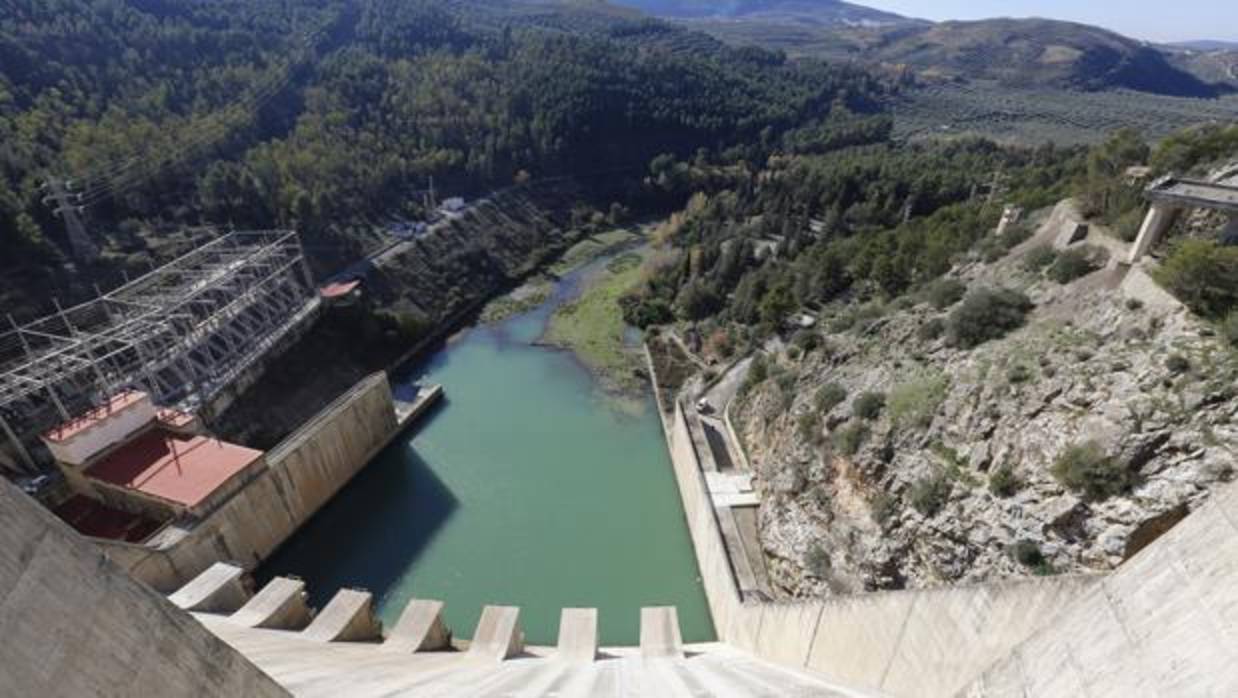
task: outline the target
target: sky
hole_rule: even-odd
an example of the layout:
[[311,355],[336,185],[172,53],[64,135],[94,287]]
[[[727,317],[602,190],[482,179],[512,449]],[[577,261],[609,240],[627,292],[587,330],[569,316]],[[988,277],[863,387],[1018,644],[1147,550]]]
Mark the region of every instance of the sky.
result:
[[1171,2],[1147,0],[851,0],[856,3],[909,16],[935,20],[1035,16],[1076,21],[1101,26],[1135,38],[1156,41],[1172,41],[1200,39],[1238,41],[1238,0],[1175,0]]

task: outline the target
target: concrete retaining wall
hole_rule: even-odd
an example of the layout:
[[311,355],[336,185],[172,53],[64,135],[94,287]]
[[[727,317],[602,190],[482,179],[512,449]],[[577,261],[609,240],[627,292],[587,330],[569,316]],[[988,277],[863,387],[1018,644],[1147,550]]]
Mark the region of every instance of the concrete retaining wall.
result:
[[989,670],[963,694],[975,698],[1035,698],[1043,696],[1073,696],[1138,698],[1146,696],[1238,696],[1238,487],[1232,485],[1215,493],[1210,501],[1079,598],[1064,606],[1054,621]]
[[1100,577],[1078,576],[933,590],[872,593],[794,604],[744,602],[740,596],[682,407],[676,404],[673,415],[663,414],[669,448],[713,619],[720,640],[774,662],[814,671],[841,683],[890,695],[921,698],[953,695],[1049,621],[1058,609],[1098,583]]
[[0,639],[0,695],[66,698],[125,696],[197,697],[210,696],[284,697],[290,695],[255,666],[184,613],[129,576],[63,523],[0,477]]
[[398,428],[390,387],[384,374],[376,374],[361,381],[267,454],[267,467],[252,482],[200,522],[180,531],[179,539],[153,547],[110,541],[95,540],[114,561],[159,591],[170,593],[216,561],[233,561],[249,570],[257,566],[319,509],[395,436]]

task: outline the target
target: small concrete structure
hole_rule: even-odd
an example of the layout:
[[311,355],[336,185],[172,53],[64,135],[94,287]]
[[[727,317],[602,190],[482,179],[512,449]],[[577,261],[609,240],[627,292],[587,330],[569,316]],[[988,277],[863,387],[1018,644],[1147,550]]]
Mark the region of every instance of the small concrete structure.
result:
[[1053,244],[1054,248],[1059,250],[1063,250],[1087,238],[1090,230],[1088,225],[1079,221],[1067,220],[1063,225]]
[[348,589],[340,589],[302,634],[305,638],[320,642],[367,642],[382,639],[381,621],[375,616],[371,594],[365,591]]
[[235,612],[249,599],[249,593],[245,588],[242,580],[244,572],[240,567],[226,563],[215,563],[171,595],[168,599],[179,608],[189,611],[212,612]]
[[1238,229],[1238,186],[1166,176],[1149,186],[1144,195],[1152,203],[1128,257],[1128,263],[1134,264],[1149,252],[1170,228],[1182,210],[1193,208],[1203,208],[1227,212],[1230,216],[1230,223],[1226,230]]
[[1011,227],[1019,223],[1023,219],[1024,210],[1019,206],[1007,205],[1004,209],[995,233],[999,237],[1005,235]]
[[308,605],[304,581],[287,577],[276,577],[230,617],[232,621],[248,627],[257,627],[290,630],[298,630],[305,627],[310,621],[313,615],[312,610]]
[[598,646],[598,612],[596,608],[564,608],[561,614],[556,657],[561,660],[573,663],[593,662],[596,658]]
[[641,609],[640,638],[640,650],[643,658],[684,658],[683,645],[676,607],[647,607]]
[[468,650],[468,657],[488,661],[499,662],[520,654],[524,648],[524,635],[518,620],[520,608],[516,607],[498,606],[485,606]]
[[418,600],[414,599],[406,606],[396,624],[384,641],[383,648],[393,651],[410,653],[440,650],[450,646],[451,634],[442,619],[443,602],[435,600]]

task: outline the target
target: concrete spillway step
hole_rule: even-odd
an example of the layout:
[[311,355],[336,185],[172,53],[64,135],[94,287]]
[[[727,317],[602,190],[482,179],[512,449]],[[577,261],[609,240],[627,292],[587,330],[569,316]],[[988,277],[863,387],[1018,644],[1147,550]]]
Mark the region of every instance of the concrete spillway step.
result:
[[648,607],[641,609],[640,642],[641,655],[648,658],[682,658],[684,654],[676,607]]
[[383,648],[394,651],[412,653],[445,649],[450,645],[451,633],[442,620],[443,602],[432,600],[418,600],[414,599],[407,604],[398,621],[382,644]]
[[381,623],[374,614],[371,593],[358,590],[344,589],[339,591],[314,619],[312,623],[301,633],[305,638],[321,642],[357,642],[376,641],[381,639]]
[[232,621],[250,627],[256,627],[295,630],[303,628],[310,622],[313,614],[307,603],[304,583],[300,580],[286,577],[276,577],[230,617]]
[[239,609],[250,598],[242,580],[244,571],[239,567],[225,563],[216,563],[169,596],[170,601],[183,610],[213,613],[230,613]]
[[486,606],[483,610],[467,654],[472,658],[499,662],[514,656],[523,651],[524,645],[524,636],[518,621],[519,607]]
[[573,663],[593,662],[596,658],[598,643],[598,609],[588,608],[567,608],[562,610],[556,658]]

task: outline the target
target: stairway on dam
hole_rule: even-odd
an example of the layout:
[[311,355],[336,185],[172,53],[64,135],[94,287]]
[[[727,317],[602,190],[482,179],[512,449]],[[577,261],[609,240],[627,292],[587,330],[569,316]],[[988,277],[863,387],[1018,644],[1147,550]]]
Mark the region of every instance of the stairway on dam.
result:
[[870,695],[843,688],[805,671],[781,667],[720,643],[683,645],[675,607],[642,608],[640,646],[627,648],[598,648],[598,616],[595,609],[563,609],[557,646],[525,647],[517,607],[486,606],[470,641],[453,641],[441,617],[443,603],[429,600],[412,600],[393,627],[384,634],[368,592],[343,589],[317,614],[307,607],[303,582],[278,576],[251,597],[242,587],[242,570],[220,562],[168,598],[296,696],[512,696],[692,698],[706,696],[725,698],[816,696],[824,698]]

